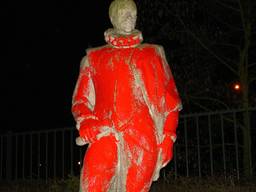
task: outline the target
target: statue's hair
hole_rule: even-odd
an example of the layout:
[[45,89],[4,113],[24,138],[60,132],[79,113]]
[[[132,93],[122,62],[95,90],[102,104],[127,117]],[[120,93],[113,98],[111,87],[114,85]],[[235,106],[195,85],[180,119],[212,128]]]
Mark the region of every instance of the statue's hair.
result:
[[118,12],[118,10],[120,10],[126,7],[126,6],[130,6],[135,10],[137,10],[137,7],[134,1],[132,0],[115,0],[110,4],[109,11],[109,16],[113,18],[115,14],[116,15]]

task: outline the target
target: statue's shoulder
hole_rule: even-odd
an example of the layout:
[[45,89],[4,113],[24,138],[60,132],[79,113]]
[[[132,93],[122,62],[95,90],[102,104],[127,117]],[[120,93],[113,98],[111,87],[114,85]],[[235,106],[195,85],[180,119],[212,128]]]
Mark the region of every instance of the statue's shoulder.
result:
[[104,50],[108,49],[111,47],[107,44],[102,46],[91,48],[86,49],[86,54],[89,55],[93,53],[100,52]]
[[104,45],[102,46],[96,47],[94,48],[90,48],[86,49],[85,54],[83,57],[80,62],[80,68],[89,67],[90,63],[89,65],[90,61],[90,56],[96,52],[100,50],[104,49],[108,47],[108,45]]
[[162,55],[163,53],[164,55],[164,50],[163,46],[156,44],[144,43],[140,45],[139,46],[138,48],[143,50],[143,49],[147,50],[148,49],[153,51],[157,53]]

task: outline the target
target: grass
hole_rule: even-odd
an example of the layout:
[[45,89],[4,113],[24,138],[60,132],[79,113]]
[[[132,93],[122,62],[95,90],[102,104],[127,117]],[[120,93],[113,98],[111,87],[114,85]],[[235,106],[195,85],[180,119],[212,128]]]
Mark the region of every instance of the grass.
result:
[[[154,182],[151,188],[150,192],[256,192],[256,184],[255,180],[250,182],[246,181],[242,181],[238,182],[231,178],[227,178],[225,179],[221,177],[215,178],[204,178],[202,179],[196,178],[180,177],[174,180],[170,177],[161,178],[158,182]],[[27,181],[12,183],[0,183],[0,191],[3,192],[47,192],[45,191],[54,192],[79,192],[79,177],[70,176],[68,179],[64,180],[57,179],[53,180],[49,180],[47,184],[45,182],[41,182],[37,180],[35,181]]]
[[180,177],[174,180],[166,180],[162,179],[156,183],[153,183],[150,192],[256,192],[256,183],[250,182],[236,182],[232,179],[218,178],[206,178],[200,179],[198,178]]

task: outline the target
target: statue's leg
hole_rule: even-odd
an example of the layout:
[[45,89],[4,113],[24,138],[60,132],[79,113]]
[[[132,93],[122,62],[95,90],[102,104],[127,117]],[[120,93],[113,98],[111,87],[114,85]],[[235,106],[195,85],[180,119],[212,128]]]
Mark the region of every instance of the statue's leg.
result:
[[157,160],[156,155],[156,151],[152,153],[144,150],[139,150],[135,148],[135,150],[139,152],[140,153],[135,152],[131,161],[130,168],[129,166],[128,172],[126,186],[127,191],[125,192],[145,192],[149,191],[152,181],[152,179]]
[[117,150],[116,141],[114,137],[112,136],[107,136],[109,137],[104,137],[102,138],[98,141],[90,145],[85,155],[83,168],[80,180],[81,184],[81,191],[84,192],[107,192],[110,186],[112,178],[114,175],[117,162]]

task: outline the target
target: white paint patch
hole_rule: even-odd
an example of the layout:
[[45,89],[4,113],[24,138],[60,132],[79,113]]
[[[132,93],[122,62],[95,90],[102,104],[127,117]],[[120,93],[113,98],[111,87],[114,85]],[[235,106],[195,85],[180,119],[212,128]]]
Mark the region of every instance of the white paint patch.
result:
[[137,149],[136,154],[137,152],[138,158],[136,161],[136,164],[139,166],[141,166],[144,154],[144,151],[141,149]]
[[95,88],[90,74],[89,77],[88,87],[86,91],[86,94],[85,95],[88,101],[88,107],[92,112],[94,109],[96,101],[95,90]]

